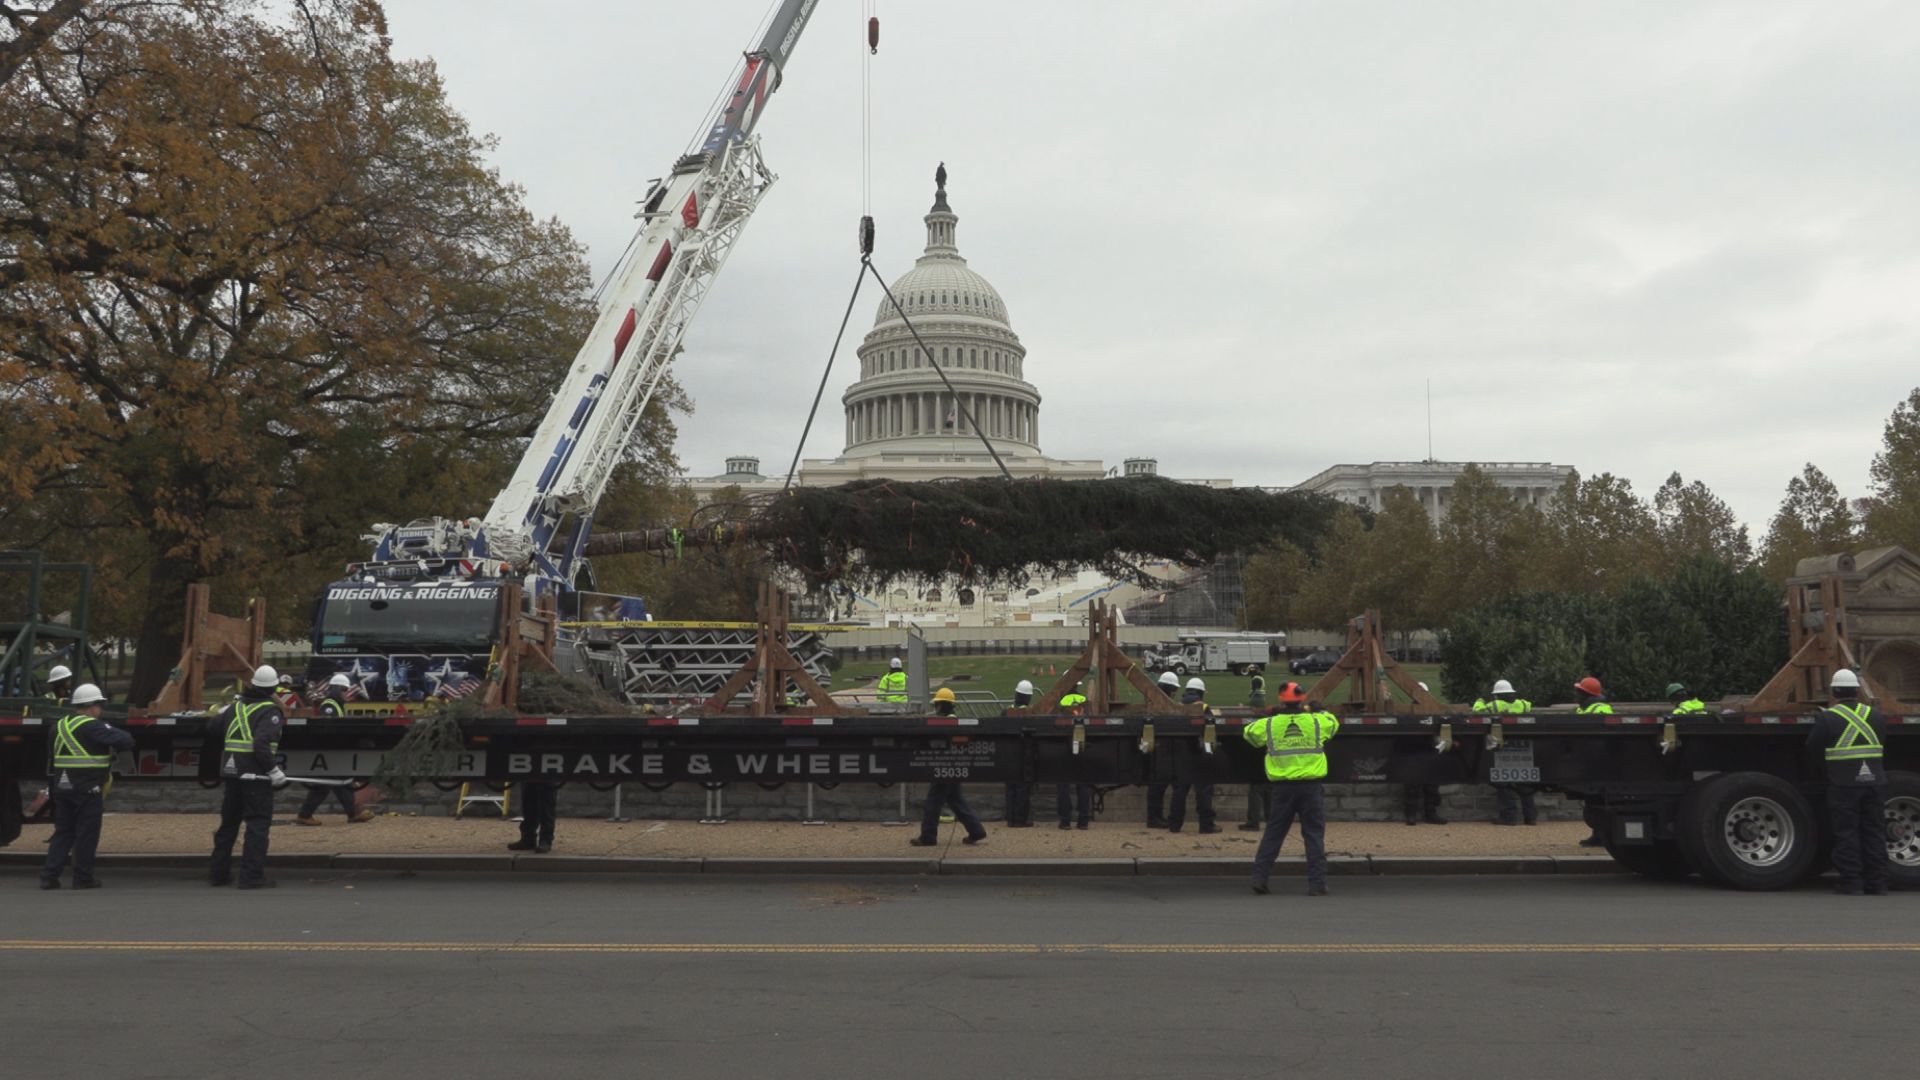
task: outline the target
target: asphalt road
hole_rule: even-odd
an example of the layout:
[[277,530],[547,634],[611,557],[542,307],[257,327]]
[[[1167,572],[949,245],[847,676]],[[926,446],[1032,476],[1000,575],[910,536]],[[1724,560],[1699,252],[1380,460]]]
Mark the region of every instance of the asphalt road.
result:
[[1851,899],[1816,891],[1750,895],[1608,877],[1334,879],[1335,896],[1312,900],[1288,888],[1264,898],[1221,879],[495,877],[359,875],[284,878],[275,892],[213,891],[181,874],[119,872],[97,893],[36,892],[30,872],[0,872],[0,966],[11,992],[0,1043],[0,1073],[16,1076],[690,1076],[763,1077],[1801,1077],[1911,1075],[1907,1003],[1920,965],[1920,894]]

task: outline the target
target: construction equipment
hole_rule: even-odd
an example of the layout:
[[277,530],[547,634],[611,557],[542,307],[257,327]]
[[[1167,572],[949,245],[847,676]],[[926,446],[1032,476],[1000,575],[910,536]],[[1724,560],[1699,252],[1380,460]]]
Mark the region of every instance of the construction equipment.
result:
[[[99,683],[100,677],[87,643],[92,568],[84,563],[48,562],[39,551],[4,550],[0,552],[0,618],[0,697],[34,698],[43,694],[51,667],[63,662],[77,671],[83,668]],[[53,577],[72,575],[74,595],[66,618],[48,618],[44,611]]]
[[[818,0],[784,0],[722,94],[698,141],[645,195],[635,237],[602,291],[599,315],[511,478],[481,518],[425,518],[372,527],[372,559],[349,566],[349,577],[326,587],[317,610],[309,681],[343,672],[354,682],[353,696],[392,701],[462,696],[478,691],[483,679],[503,687],[489,660],[510,582],[521,588],[527,610],[548,599],[568,618],[575,590],[592,587],[583,553],[596,509],[615,470],[630,452],[645,410],[701,303],[775,176],[761,158],[757,126]],[[624,692],[651,679],[630,669],[657,652],[658,642],[603,634],[598,648],[618,652],[624,669],[611,680]],[[642,599],[618,598],[618,621],[645,622],[650,616]],[[737,630],[725,645],[742,654],[753,649],[751,627]],[[649,700],[645,689],[629,701]]]

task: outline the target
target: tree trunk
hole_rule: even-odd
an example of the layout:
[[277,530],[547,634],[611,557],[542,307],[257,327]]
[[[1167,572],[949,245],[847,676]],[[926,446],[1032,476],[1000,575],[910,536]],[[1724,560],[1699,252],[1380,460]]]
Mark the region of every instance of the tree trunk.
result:
[[185,615],[185,588],[197,578],[192,560],[163,554],[173,543],[168,539],[156,537],[149,541],[153,554],[146,593],[147,600],[137,641],[137,655],[127,702],[143,706],[151,702],[165,684],[180,655]]

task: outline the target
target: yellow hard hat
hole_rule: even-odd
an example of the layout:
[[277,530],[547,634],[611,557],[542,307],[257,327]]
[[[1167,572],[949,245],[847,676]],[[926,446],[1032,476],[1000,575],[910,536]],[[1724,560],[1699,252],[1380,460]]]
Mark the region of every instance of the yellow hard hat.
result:
[[954,691],[946,687],[941,687],[933,693],[932,700],[936,701],[955,702],[956,698]]

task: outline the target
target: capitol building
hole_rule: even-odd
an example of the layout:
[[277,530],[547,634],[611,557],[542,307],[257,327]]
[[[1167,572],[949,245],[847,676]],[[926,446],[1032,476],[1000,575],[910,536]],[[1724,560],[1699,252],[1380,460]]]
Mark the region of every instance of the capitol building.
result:
[[[842,395],[845,446],[838,457],[802,460],[794,480],[800,486],[830,486],[879,478],[912,481],[1000,476],[995,454],[1014,478],[1096,479],[1112,474],[1151,476],[1159,472],[1153,457],[1131,457],[1110,472],[1100,460],[1048,458],[1041,449],[1041,391],[1028,379],[1027,354],[998,291],[961,256],[942,164],[926,226],[926,247],[914,266],[890,285],[901,310],[884,297],[858,350],[859,376]],[[1078,625],[1090,600],[1100,598],[1154,620],[1151,608],[1184,591],[1218,595],[1191,618],[1216,625],[1229,621],[1239,579],[1237,564],[1229,569],[1230,587],[1187,588],[1156,594],[1089,572],[1034,581],[1028,589],[987,592],[979,605],[934,588],[855,598],[851,616],[889,627],[910,624],[956,626]],[[1427,461],[1333,466],[1295,486],[1371,510],[1393,485],[1410,488],[1437,524],[1443,518],[1464,463]],[[785,486],[785,475],[763,475],[759,457],[744,454],[728,458],[723,474],[682,478],[702,502],[734,488],[744,495],[777,493]],[[1499,463],[1480,466],[1496,483],[1533,505],[1544,505],[1571,468],[1545,463]],[[1203,585],[1223,569],[1187,576],[1187,585]],[[1189,483],[1232,488],[1230,479],[1187,479]],[[1170,579],[1184,576],[1175,566],[1148,567]]]
[[[926,480],[999,476],[1000,468],[982,444],[982,435],[1015,478],[1097,479],[1107,473],[1102,461],[1050,459],[1040,449],[1042,393],[1026,377],[1026,350],[1012,326],[1001,294],[961,256],[956,235],[958,218],[948,203],[944,165],[937,174],[934,202],[926,217],[926,249],[912,268],[890,286],[907,319],[883,296],[872,327],[858,349],[860,376],[842,395],[845,420],[844,451],[836,458],[803,460],[795,483],[808,486],[833,486],[864,479]],[[729,457],[722,475],[686,478],[690,488],[704,500],[727,486],[749,493],[780,490],[785,477],[761,475],[757,457]],[[911,324],[931,357],[916,344]]]

